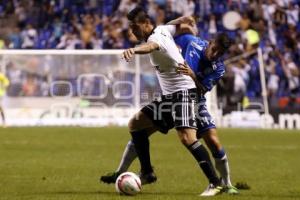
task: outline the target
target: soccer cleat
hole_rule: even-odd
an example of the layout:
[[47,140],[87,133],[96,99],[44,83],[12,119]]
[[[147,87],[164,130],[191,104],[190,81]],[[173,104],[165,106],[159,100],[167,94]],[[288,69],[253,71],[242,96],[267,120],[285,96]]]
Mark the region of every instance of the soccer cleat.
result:
[[216,186],[212,184],[209,184],[207,188],[206,187],[205,191],[200,194],[200,196],[213,196],[217,195],[221,193],[223,188],[220,186]]
[[223,192],[224,192],[228,194],[235,195],[239,194],[239,192],[237,188],[233,186],[224,186],[223,188]]
[[109,184],[115,183],[118,177],[121,173],[117,172],[113,172],[109,173],[100,177],[100,182],[103,182]]
[[156,182],[157,180],[157,178],[154,172],[152,172],[147,174],[141,173],[140,173],[139,177],[140,177],[142,185],[150,184]]

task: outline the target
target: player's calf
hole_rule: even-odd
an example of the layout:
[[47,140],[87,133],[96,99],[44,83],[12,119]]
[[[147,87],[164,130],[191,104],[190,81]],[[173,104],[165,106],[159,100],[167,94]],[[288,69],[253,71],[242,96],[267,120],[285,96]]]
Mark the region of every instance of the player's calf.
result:
[[219,186],[220,184],[220,179],[219,179],[213,166],[208,153],[205,147],[199,142],[198,141],[196,137],[196,130],[194,129],[177,129],[178,134],[181,141],[188,149],[197,161],[200,167],[208,179],[211,184],[215,186]]

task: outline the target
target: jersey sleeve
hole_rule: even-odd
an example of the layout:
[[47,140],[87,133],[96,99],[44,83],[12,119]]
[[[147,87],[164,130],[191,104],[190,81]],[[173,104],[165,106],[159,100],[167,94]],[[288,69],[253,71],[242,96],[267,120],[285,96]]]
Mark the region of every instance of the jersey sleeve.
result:
[[176,32],[176,25],[165,25],[165,28],[169,31],[172,36],[174,36]]
[[166,45],[170,39],[173,40],[172,33],[173,30],[175,35],[176,27],[173,25],[163,25],[165,26],[160,26],[156,28],[154,34],[150,35],[150,36],[147,41],[148,42],[153,42],[159,45],[159,50],[166,51],[166,50],[168,47]]
[[211,73],[207,75],[200,81],[203,86],[204,86],[207,91],[211,91],[212,89],[223,76],[224,76],[225,72],[225,67],[224,63],[219,61],[220,62],[215,63],[216,69]]
[[159,50],[165,50],[166,48],[165,49],[165,44],[162,38],[159,34],[160,33],[154,33],[156,34],[152,34],[148,39],[147,42],[153,42],[157,44],[158,44],[159,48]]

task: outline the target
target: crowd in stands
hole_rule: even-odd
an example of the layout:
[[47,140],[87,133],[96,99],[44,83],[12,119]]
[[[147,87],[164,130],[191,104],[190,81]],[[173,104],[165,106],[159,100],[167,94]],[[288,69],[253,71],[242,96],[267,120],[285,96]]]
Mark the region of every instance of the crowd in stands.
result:
[[[220,84],[221,93],[234,94],[229,96],[227,102],[241,102],[245,96],[250,99],[260,98],[262,92],[259,71],[259,60],[255,48],[262,47],[267,83],[268,97],[291,97],[294,102],[300,95],[300,43],[299,0],[48,0],[2,0],[0,6],[0,23],[6,27],[0,31],[0,48],[17,49],[122,49],[136,45],[135,39],[128,30],[128,23],[126,19],[126,13],[137,5],[141,5],[146,9],[157,25],[166,23],[170,20],[182,15],[194,15],[197,20],[199,36],[205,39],[211,39],[217,32],[226,31],[235,42],[226,56],[229,58],[244,55],[234,61],[227,64],[227,71],[225,79]],[[236,30],[227,30],[224,26],[222,18],[229,11],[235,11],[241,14],[241,19]]]

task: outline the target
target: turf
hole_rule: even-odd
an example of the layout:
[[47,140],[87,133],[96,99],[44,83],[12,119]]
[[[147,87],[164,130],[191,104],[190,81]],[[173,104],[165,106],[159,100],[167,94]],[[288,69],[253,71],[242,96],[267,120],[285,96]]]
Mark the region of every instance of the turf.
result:
[[[117,167],[123,149],[129,138],[126,128],[48,128],[12,128],[0,129],[0,199],[15,200],[21,199],[40,200],[46,199],[85,200],[101,199],[105,200],[116,199],[155,199],[159,200],[188,199],[202,199],[196,196],[206,188],[207,182],[198,168],[197,164],[179,142],[174,131],[168,135],[155,134],[151,139],[151,153],[154,166],[159,179],[156,184],[144,186],[142,192],[134,197],[121,196],[116,193],[113,185],[100,184],[98,180],[100,175],[113,170]],[[281,199],[300,199],[300,161],[299,157],[300,143],[300,132],[294,131],[220,129],[219,134],[229,156],[233,182],[247,182],[250,186],[251,190],[243,190],[239,196],[231,196],[224,194],[209,199]],[[130,171],[138,171],[138,162],[135,162]]]

